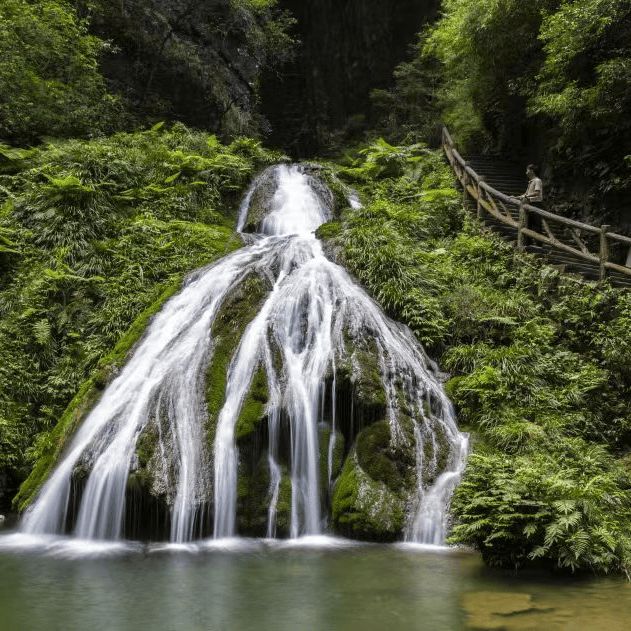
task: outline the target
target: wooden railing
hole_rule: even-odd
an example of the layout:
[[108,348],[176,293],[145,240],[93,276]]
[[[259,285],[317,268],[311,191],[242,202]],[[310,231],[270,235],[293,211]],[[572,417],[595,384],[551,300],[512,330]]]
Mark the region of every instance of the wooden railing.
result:
[[[443,126],[442,139],[443,150],[463,189],[463,203],[467,201],[468,194],[476,202],[478,220],[483,221],[486,212],[498,221],[515,229],[517,237],[517,249],[524,250],[527,240],[545,244],[572,257],[598,268],[600,279],[604,279],[612,269],[631,278],[631,267],[621,263],[627,261],[626,253],[631,245],[631,238],[609,231],[609,224],[597,227],[556,215],[528,204],[521,199],[506,195],[488,185],[465,161],[455,148],[447,128]],[[533,215],[539,215],[543,234],[531,229]]]

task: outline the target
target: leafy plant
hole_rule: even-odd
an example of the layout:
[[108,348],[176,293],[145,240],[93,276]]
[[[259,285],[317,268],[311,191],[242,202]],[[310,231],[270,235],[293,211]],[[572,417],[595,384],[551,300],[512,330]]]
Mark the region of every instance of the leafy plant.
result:
[[180,283],[185,273],[206,264],[240,245],[233,232],[239,198],[257,171],[281,158],[253,140],[239,139],[227,147],[211,135],[192,131],[179,123],[169,128],[163,124],[136,134],[118,134],[107,139],[56,141],[16,156],[20,164],[11,166],[10,173],[0,176],[5,203],[0,214],[0,280],[0,354],[0,469],[22,479],[50,440],[50,433],[82,383],[92,374],[101,371],[100,361],[109,354],[139,315]]
[[120,100],[108,92],[103,78],[98,70],[99,57],[107,47],[107,43],[88,33],[86,21],[79,18],[74,8],[64,0],[3,0],[0,11],[0,92],[3,96],[0,102],[0,137],[21,144],[31,143],[44,136],[95,135],[113,130],[125,115]]
[[[626,361],[630,317],[628,292],[601,284],[579,283],[530,256],[519,253],[491,233],[481,233],[474,221],[453,208],[458,198],[442,192],[450,175],[426,153],[416,165],[422,173],[430,164],[435,173],[416,179],[401,157],[411,154],[393,146],[359,152],[352,167],[338,170],[362,190],[363,207],[345,210],[341,227],[331,238],[340,245],[350,270],[396,319],[406,322],[452,377],[446,390],[456,405],[460,423],[474,434],[475,447],[450,507],[454,523],[451,541],[476,546],[488,564],[507,567],[542,563],[571,571],[628,571],[631,487],[624,454],[631,448],[630,372]],[[381,154],[398,165],[396,169],[378,169]]]

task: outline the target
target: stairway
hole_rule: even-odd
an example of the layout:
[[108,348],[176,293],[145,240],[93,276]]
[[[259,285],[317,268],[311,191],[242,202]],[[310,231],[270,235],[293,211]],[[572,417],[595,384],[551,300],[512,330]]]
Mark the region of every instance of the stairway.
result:
[[[463,157],[468,165],[480,176],[484,178],[484,182],[496,190],[508,195],[518,196],[525,192],[528,180],[525,174],[525,166],[496,155],[488,154],[471,154]],[[486,214],[484,218],[484,225],[512,244],[516,244],[517,234],[515,229],[495,219],[490,215]],[[477,210],[475,201],[468,196],[464,207],[475,214]],[[514,219],[518,218],[516,213]]]
[[525,174],[526,168],[526,164],[521,164],[501,157],[496,155],[482,154],[463,156],[463,157],[472,169],[481,176],[484,177],[484,181],[493,188],[507,195],[520,195],[525,192],[528,184],[528,179]]
[[[468,165],[491,187],[507,195],[517,196],[523,194],[526,190],[528,181],[525,174],[526,164],[521,164],[508,160],[496,155],[480,154],[463,156]],[[582,261],[565,252],[546,244],[526,245],[526,251],[545,257],[548,263],[555,266],[564,273],[578,276],[586,280],[598,280],[600,271],[598,264]],[[516,244],[517,234],[515,229],[496,220],[487,213],[484,218],[484,225],[512,244]],[[613,285],[621,287],[631,287],[631,277],[613,270],[608,270],[608,277]],[[475,201],[471,197],[467,196],[465,207],[471,212],[475,214],[477,210]]]

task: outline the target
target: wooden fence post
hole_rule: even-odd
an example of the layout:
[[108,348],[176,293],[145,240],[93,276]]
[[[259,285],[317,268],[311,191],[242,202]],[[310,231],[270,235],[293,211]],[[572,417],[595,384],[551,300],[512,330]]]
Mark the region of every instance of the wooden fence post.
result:
[[519,205],[519,215],[517,233],[517,250],[522,251],[525,249],[526,241],[525,235],[522,232],[524,228],[528,228],[528,210],[524,206],[524,200],[520,198]]
[[606,235],[607,230],[610,228],[610,225],[602,225],[600,229],[600,249],[599,253],[600,267],[600,279],[602,280],[606,278],[607,273],[607,269],[605,263],[608,261],[609,251]]
[[464,208],[467,209],[467,186],[468,174],[466,170],[470,163],[466,162],[465,163],[462,176],[462,182],[463,192],[462,203]]
[[483,176],[479,176],[477,183],[477,218],[479,222],[482,222],[483,216],[483,207],[481,203],[482,191],[481,182],[485,180]]

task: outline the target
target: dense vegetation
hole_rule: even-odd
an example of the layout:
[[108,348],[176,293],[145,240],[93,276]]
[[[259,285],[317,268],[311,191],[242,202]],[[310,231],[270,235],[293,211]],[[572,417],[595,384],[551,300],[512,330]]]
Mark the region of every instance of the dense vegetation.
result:
[[180,120],[214,132],[226,139],[238,134],[258,135],[265,129],[265,122],[258,113],[259,82],[262,72],[288,59],[295,43],[289,34],[293,19],[277,8],[277,0],[213,0],[201,3],[193,0],[180,3],[163,2],[95,0],[71,3],[66,0],[3,0],[0,9],[0,139],[20,145],[35,143],[43,137],[92,137],[146,125],[146,121]]
[[50,445],[49,433],[82,383],[91,374],[99,373],[103,382],[111,368],[125,356],[110,356],[110,352],[137,317],[150,307],[154,312],[168,295],[178,288],[184,275],[240,245],[233,232],[236,208],[244,189],[261,167],[280,160],[279,154],[263,150],[255,140],[239,139],[226,147],[212,135],[191,131],[179,124],[167,130],[163,125],[142,133],[118,134],[106,139],[88,141],[70,140],[51,143],[29,151],[4,149],[0,155],[0,356],[0,471],[8,471],[18,480]]
[[103,41],[88,34],[86,22],[78,18],[74,9],[63,1],[53,0],[30,2],[23,0],[4,0],[0,7],[0,125],[0,139],[22,143],[30,142],[40,136],[55,136],[99,134],[114,131],[117,119],[124,111],[121,100],[110,94],[98,69],[98,60],[108,45]]
[[471,152],[495,151],[527,161],[536,161],[544,168],[549,191],[561,203],[573,198],[570,212],[609,214],[608,221],[628,226],[624,200],[631,190],[631,173],[625,158],[631,150],[631,4],[624,0],[442,0],[442,18],[420,36],[411,60],[401,65],[396,72],[396,86],[390,93],[376,92],[376,103],[384,106],[395,129],[382,128],[395,140],[403,139],[402,132],[431,132],[431,123],[439,118],[449,126],[461,148]]
[[396,148],[380,141],[362,151],[338,173],[363,192],[366,204],[359,210],[347,209],[335,240],[345,263],[395,318],[408,323],[439,363],[452,373],[446,389],[458,407],[461,426],[472,431],[473,452],[452,503],[454,525],[451,541],[475,546],[491,566],[516,567],[539,561],[572,570],[627,571],[631,558],[631,472],[626,454],[631,444],[631,371],[626,360],[631,344],[631,296],[604,283],[588,284],[566,276],[526,254],[519,254],[492,234],[483,234],[462,210],[441,157],[420,145]]
[[[58,438],[52,433],[82,383],[103,387],[154,312],[188,273],[240,245],[232,230],[237,203],[254,173],[282,157],[237,134],[257,135],[266,128],[257,111],[261,70],[283,60],[291,50],[290,18],[277,10],[276,0],[218,0],[182,3],[42,0],[4,0],[0,7],[0,139],[0,220],[0,488],[13,490]],[[442,158],[421,144],[396,148],[381,139],[329,168],[363,193],[364,207],[346,210],[341,224],[324,227],[344,263],[396,319],[406,322],[452,377],[447,386],[464,428],[472,432],[474,450],[452,503],[454,541],[476,546],[490,565],[515,567],[538,562],[574,570],[627,571],[631,560],[631,487],[629,449],[631,445],[631,296],[604,283],[586,284],[558,272],[481,231],[463,211]],[[443,17],[419,37],[411,60],[398,67],[393,90],[376,90],[373,101],[387,112],[382,130],[389,138],[415,140],[430,134],[441,115],[460,143],[476,150],[527,149],[543,158],[553,183],[576,177],[604,204],[630,192],[631,178],[624,156],[631,152],[631,6],[624,0],[443,0]],[[170,124],[130,133],[158,119],[188,119],[222,137]]]

